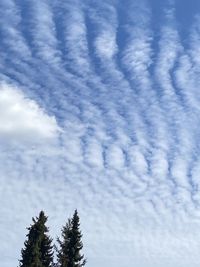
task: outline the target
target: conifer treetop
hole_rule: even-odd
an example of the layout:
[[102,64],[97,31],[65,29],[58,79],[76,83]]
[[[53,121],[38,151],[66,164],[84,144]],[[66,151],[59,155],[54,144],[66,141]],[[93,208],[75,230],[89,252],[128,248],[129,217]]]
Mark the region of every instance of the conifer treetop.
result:
[[44,211],[39,212],[39,217],[33,218],[32,217],[33,224],[28,227],[28,234],[26,235],[27,239],[24,243],[24,247],[21,252],[21,256],[22,258],[20,261],[20,267],[52,267],[53,265],[53,251],[52,240],[48,235],[48,231],[49,231],[46,225],[45,224],[47,221],[47,215],[46,217]]

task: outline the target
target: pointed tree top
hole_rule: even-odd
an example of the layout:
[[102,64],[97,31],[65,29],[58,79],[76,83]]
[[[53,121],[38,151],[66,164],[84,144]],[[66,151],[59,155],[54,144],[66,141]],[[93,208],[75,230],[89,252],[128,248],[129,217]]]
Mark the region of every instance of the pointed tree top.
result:
[[41,210],[39,214],[40,218],[42,216],[45,216],[45,214],[43,210]]
[[42,267],[53,267],[53,251],[52,240],[49,236],[48,233],[48,229],[45,224],[47,220],[47,218],[42,210],[39,214],[39,217],[33,218],[33,223],[28,229],[27,239],[24,244],[25,247],[21,250],[22,255],[22,259],[20,261],[20,267],[35,267],[33,266]]
[[48,218],[45,214],[44,211],[40,211],[39,216],[37,219],[39,220],[37,221],[42,221],[46,222]]

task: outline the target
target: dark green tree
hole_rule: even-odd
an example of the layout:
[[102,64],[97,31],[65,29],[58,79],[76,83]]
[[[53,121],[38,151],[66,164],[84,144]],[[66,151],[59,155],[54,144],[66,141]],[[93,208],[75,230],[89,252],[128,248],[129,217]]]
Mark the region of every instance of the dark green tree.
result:
[[63,227],[61,235],[62,239],[58,239],[59,248],[55,249],[57,250],[57,267],[81,267],[85,265],[86,261],[83,254],[81,254],[81,251],[83,247],[82,238],[82,234],[80,230],[80,221],[77,210],[75,210],[74,214],[71,220],[70,218],[64,227]]
[[41,211],[38,217],[32,219],[33,223],[30,227],[26,228],[28,229],[27,239],[24,244],[24,248],[22,249],[21,254],[20,267],[52,267],[53,265],[53,251],[52,240],[49,236],[48,233],[49,231],[45,224],[47,220],[47,218],[44,213],[45,212]]
[[71,232],[72,227],[71,220],[72,219],[68,219],[68,221],[64,227],[62,228],[61,233],[61,240],[59,237],[57,240],[59,245],[59,249],[56,245],[57,259],[57,267],[62,266],[68,266],[69,258],[69,248]]

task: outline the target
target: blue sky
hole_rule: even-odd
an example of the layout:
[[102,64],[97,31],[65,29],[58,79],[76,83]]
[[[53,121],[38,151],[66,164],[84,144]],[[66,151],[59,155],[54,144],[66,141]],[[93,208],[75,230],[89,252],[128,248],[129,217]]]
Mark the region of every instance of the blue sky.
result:
[[87,266],[140,267],[166,266],[177,267],[199,266],[200,230],[200,147],[199,143],[200,129],[200,99],[199,95],[200,81],[200,6],[199,0],[165,1],[126,0],[122,1],[41,0],[0,0],[0,197],[1,209],[0,226],[1,248],[0,246],[1,265],[5,267],[16,266],[25,237],[25,228],[31,223],[31,217],[37,215],[42,208],[49,216],[49,226],[53,237],[59,235],[61,227],[77,207],[80,213],[85,253],[88,260]]

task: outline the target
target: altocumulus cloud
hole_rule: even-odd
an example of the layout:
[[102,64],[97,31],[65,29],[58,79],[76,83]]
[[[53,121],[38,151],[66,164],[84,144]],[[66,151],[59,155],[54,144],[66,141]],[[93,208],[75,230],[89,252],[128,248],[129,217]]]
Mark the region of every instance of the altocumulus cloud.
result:
[[[178,267],[199,266],[200,228],[200,206],[199,187],[200,157],[199,134],[200,101],[198,89],[200,85],[199,75],[200,71],[199,50],[200,31],[199,27],[200,7],[196,0],[191,0],[192,4],[188,6],[186,1],[151,1],[139,0],[111,1],[74,0],[62,1],[45,1],[0,0],[0,184],[0,197],[1,207],[0,230],[1,243],[0,252],[3,267],[10,267],[16,265],[24,239],[24,229],[30,222],[30,218],[42,209],[48,212],[52,236],[59,234],[59,228],[76,207],[80,209],[88,266],[112,266],[123,267],[130,266],[141,267],[164,266]],[[182,21],[186,14],[188,23]],[[192,10],[193,3],[197,7]]]

